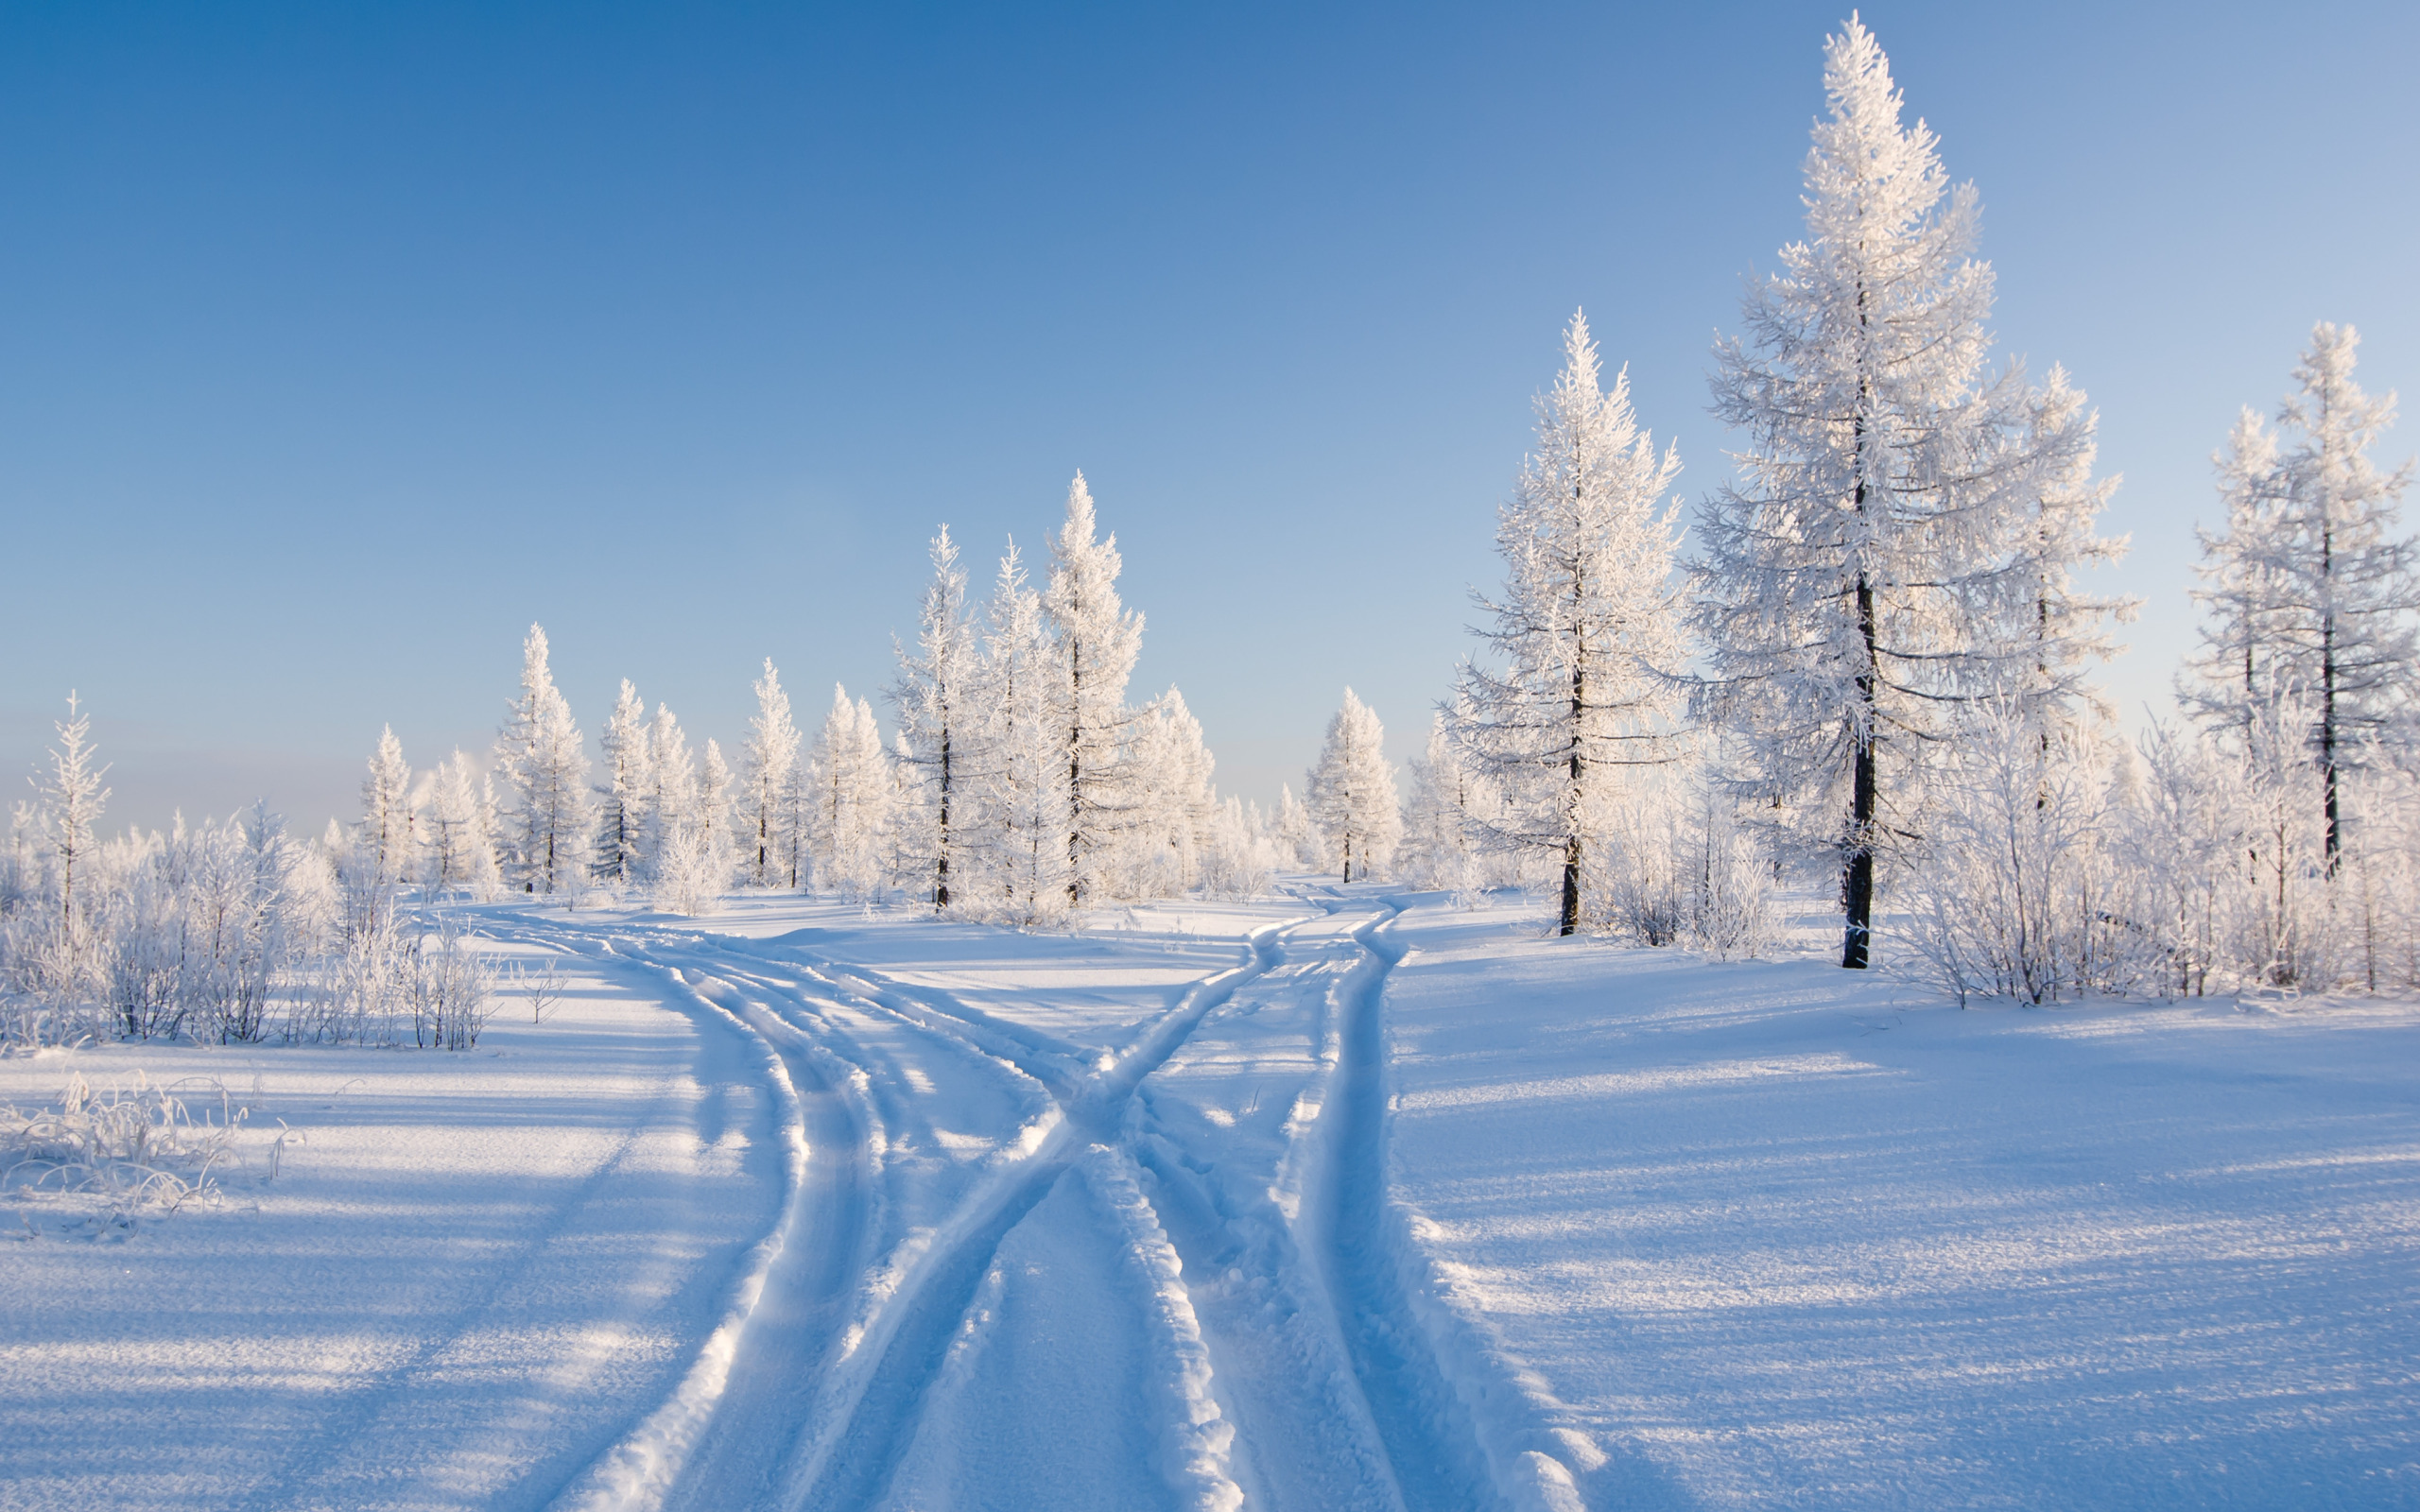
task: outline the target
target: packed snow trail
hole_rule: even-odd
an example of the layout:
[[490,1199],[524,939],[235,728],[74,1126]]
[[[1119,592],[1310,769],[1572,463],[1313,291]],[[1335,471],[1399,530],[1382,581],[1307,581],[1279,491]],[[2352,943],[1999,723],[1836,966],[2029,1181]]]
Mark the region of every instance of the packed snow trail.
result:
[[247,1100],[309,1136],[272,1182],[265,1164],[230,1173],[231,1203],[97,1231],[26,1194],[0,1260],[0,1507],[767,1508],[1320,1509],[2049,1505],[2407,1505],[2420,1469],[2420,1008],[2408,1003],[2115,1005],[1963,1013],[1814,959],[1726,964],[1541,936],[1541,918],[1305,885],[1291,902],[1135,908],[1047,936],[786,899],[733,898],[712,927],[614,911],[475,910],[485,950],[569,957],[573,991],[544,1024],[499,1018],[472,1055],[128,1043],[0,1063],[0,1090],[22,1106],[54,1096],[64,1075],[266,1078]]
[[[1367,1222],[1382,1174],[1374,1015],[1388,959],[1370,941],[1392,909],[1324,892],[1308,914],[1236,920],[1227,964],[1171,981],[1156,956],[1216,954],[1185,919],[1182,937],[924,936],[937,956],[963,950],[1006,978],[997,953],[1021,951],[1040,964],[1038,989],[1008,994],[977,977],[977,1002],[930,960],[873,963],[904,922],[725,935],[574,916],[529,920],[530,936],[650,971],[686,1009],[747,1029],[794,1090],[806,1154],[796,1204],[768,1244],[762,1284],[745,1297],[735,1343],[564,1494],[565,1507],[825,1509],[1020,1503],[1041,1495],[1069,1505],[1371,1509],[1491,1504],[1469,1452],[1440,1448],[1446,1398],[1409,1386],[1426,1355],[1399,1297],[1361,1260],[1384,1248],[1340,1244],[1338,1225]],[[1320,1120],[1341,1067],[1357,1131],[1331,1136]],[[1367,1346],[1382,1334],[1393,1343],[1384,1366]]]
[[1496,1499],[1472,1446],[1471,1431],[1405,1293],[1388,1201],[1384,1007],[1384,982],[1404,953],[1384,932],[1402,909],[1391,903],[1382,916],[1358,926],[1352,936],[1367,955],[1339,989],[1342,1016],[1337,1117],[1324,1135],[1320,1247],[1322,1268],[1356,1372],[1408,1512],[1449,1512],[1495,1504]]
[[[1143,1033],[1134,1046],[1083,1081],[1059,1088],[1064,1118],[1010,1179],[984,1195],[938,1245],[908,1289],[894,1300],[889,1339],[844,1427],[803,1467],[804,1506],[845,1509],[880,1504],[912,1440],[929,1391],[1003,1243],[1051,1194],[1084,1149],[1114,1143],[1120,1138],[1120,1120],[1137,1084],[1166,1059],[1209,1011],[1276,962],[1270,929],[1254,936],[1248,962],[1202,980]],[[914,999],[891,987],[885,994]],[[964,1013],[942,1012],[963,1022]]]

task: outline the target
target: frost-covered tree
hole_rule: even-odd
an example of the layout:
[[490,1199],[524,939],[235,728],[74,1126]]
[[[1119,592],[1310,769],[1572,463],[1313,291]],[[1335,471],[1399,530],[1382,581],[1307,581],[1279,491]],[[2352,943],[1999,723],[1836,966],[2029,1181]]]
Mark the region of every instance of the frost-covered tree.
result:
[[1452,739],[1443,712],[1434,714],[1424,755],[1410,763],[1409,798],[1403,811],[1404,833],[1397,854],[1397,871],[1419,885],[1467,894],[1483,885],[1488,869],[1479,838],[1490,833],[1497,806],[1460,746]]
[[1094,503],[1080,472],[1071,483],[1063,526],[1052,541],[1051,570],[1042,601],[1057,654],[1057,688],[1063,730],[1063,799],[1068,816],[1068,900],[1078,906],[1103,889],[1104,873],[1132,816],[1132,775],[1122,759],[1130,713],[1123,699],[1144,633],[1142,615],[1123,610],[1115,584],[1122,565],[1114,536],[1098,541]]
[[480,900],[492,897],[502,887],[492,828],[493,802],[492,787],[475,768],[468,755],[458,748],[449,760],[441,763],[425,777],[423,884],[434,897],[464,891]]
[[974,704],[980,654],[977,630],[965,605],[967,576],[945,524],[929,545],[933,575],[924,595],[915,646],[895,648],[902,671],[889,694],[897,714],[905,775],[914,778],[913,802],[901,814],[901,848],[929,871],[930,896],[937,910],[952,906],[954,883],[966,876],[967,781],[977,765],[975,732],[981,720]]
[[816,739],[810,760],[816,801],[809,836],[816,885],[852,898],[877,893],[884,882],[891,788],[890,762],[870,702],[850,699],[843,686],[836,684],[834,702]]
[[2298,390],[2278,412],[2284,438],[2273,438],[2247,410],[2218,462],[2229,524],[2222,535],[2203,535],[2205,621],[2195,682],[2185,689],[2189,703],[2217,723],[2248,730],[2283,696],[2307,699],[2325,828],[2325,869],[2335,876],[2345,848],[2342,788],[2368,747],[2411,709],[2420,659],[2413,617],[2420,609],[2420,559],[2399,529],[2398,507],[2412,468],[2382,472],[2367,455],[2394,418],[2394,397],[2371,398],[2353,380],[2359,338],[2354,329],[2322,322],[2294,373]]
[[2006,593],[2047,487],[2073,490],[2074,428],[2055,447],[2039,444],[2036,398],[2015,366],[1988,369],[1992,270],[1974,257],[1979,205],[1971,184],[1951,189],[1924,123],[1905,128],[1885,56],[1855,19],[1826,47],[1827,118],[1818,123],[1805,170],[1807,239],[1782,249],[1780,271],[1751,289],[1743,309],[1747,336],[1719,344],[1714,413],[1747,436],[1737,478],[1704,505],[1691,620],[1711,663],[1696,707],[1735,732],[1735,787],[1801,849],[1831,857],[1841,872],[1844,967],[1868,964],[1876,855],[1913,829],[1926,746],[1949,736],[1948,716],[1960,702],[1996,696],[2032,646],[2007,632]]
[[1068,906],[1069,809],[1064,782],[1066,744],[1057,661],[1039,594],[1028,585],[1019,552],[1011,541],[1001,560],[987,612],[982,661],[977,675],[979,759],[972,765],[972,816],[964,831],[980,863],[980,886],[967,903],[977,914],[1022,925],[1045,924],[1063,917]]
[[788,699],[781,688],[773,662],[767,657],[762,677],[753,684],[759,706],[741,754],[744,777],[743,821],[749,833],[747,865],[750,882],[755,886],[795,885],[796,878],[787,871],[784,862],[793,849],[787,831],[791,813],[790,796],[802,736],[792,721]]
[[412,799],[412,771],[390,727],[386,726],[370,762],[362,789],[363,813],[354,836],[354,864],[370,886],[385,888],[403,883],[412,874],[419,829]]
[[649,882],[659,881],[658,863],[678,833],[691,822],[695,808],[695,762],[683,730],[669,706],[660,702],[647,731],[647,791],[642,830],[642,875]]
[[1988,572],[1981,577],[1979,651],[2000,664],[1993,679],[2003,699],[2012,698],[2043,752],[2087,724],[2105,724],[2111,713],[2100,692],[2086,681],[2089,670],[2118,653],[2109,627],[2134,617],[2139,606],[2135,599],[2087,593],[2077,580],[2078,570],[2114,562],[2126,553],[2127,539],[2100,537],[2097,524],[2117,486],[2116,479],[2096,479],[2097,418],[2063,369],[2054,364],[2042,386],[2028,396],[2026,422],[2017,451],[2030,468],[2032,488],[2023,496],[1996,580]]
[[1500,665],[1465,662],[1453,728],[1475,766],[1502,795],[1503,806],[1484,818],[1503,844],[1550,853],[1562,868],[1561,934],[1580,928],[1583,877],[1607,840],[1606,817],[1619,806],[1629,772],[1673,760],[1671,719],[1678,698],[1680,595],[1670,583],[1679,507],[1667,497],[1680,466],[1675,449],[1658,454],[1633,416],[1625,371],[1604,391],[1598,352],[1582,314],[1575,314],[1564,335],[1564,364],[1553,387],[1537,401],[1537,442],[1498,518],[1497,543],[1507,573],[1501,595],[1476,599],[1489,620],[1478,632]]
[[715,739],[707,739],[700,761],[692,805],[686,818],[689,826],[700,838],[706,876],[715,894],[729,887],[739,864],[733,823],[736,782]]
[[669,706],[660,703],[648,730],[649,787],[643,835],[643,872],[657,908],[684,916],[705,912],[720,894],[728,878],[716,858],[719,844],[699,798],[697,764]]
[[651,770],[648,723],[644,703],[631,679],[623,679],[614,710],[601,733],[605,772],[595,791],[598,799],[595,871],[600,881],[618,886],[634,883],[640,876],[649,796],[655,784]]
[[1133,770],[1132,851],[1124,890],[1137,897],[1169,896],[1184,892],[1199,881],[1200,856],[1211,838],[1219,810],[1212,780],[1216,764],[1206,746],[1199,720],[1191,714],[1180,692],[1173,688],[1143,711],[1132,729],[1130,760]]
[[1339,857],[1342,881],[1367,880],[1385,871],[1402,833],[1401,807],[1392,765],[1383,754],[1383,727],[1374,713],[1347,687],[1340,712],[1330,720],[1320,757],[1307,775],[1305,808],[1325,841],[1329,854]]
[[1202,846],[1200,860],[1201,885],[1205,895],[1247,899],[1266,892],[1278,867],[1291,858],[1283,855],[1267,818],[1258,806],[1230,796],[1219,806],[1212,818],[1207,842]]
[[46,778],[34,782],[39,798],[41,821],[57,871],[57,902],[61,926],[72,938],[77,921],[77,906],[95,845],[95,828],[112,793],[102,782],[110,766],[96,764],[90,737],[90,715],[83,712],[77,693],[68,695],[68,719],[53,723],[59,743],[48,752],[50,770]]
[[1284,865],[1316,870],[1324,868],[1328,864],[1322,840],[1308,809],[1291,793],[1290,784],[1283,784],[1273,831]]
[[588,762],[568,705],[550,676],[546,636],[534,623],[525,642],[525,662],[520,693],[510,703],[495,747],[495,770],[507,792],[510,879],[525,892],[548,895],[577,889],[586,870],[590,827],[586,799]]

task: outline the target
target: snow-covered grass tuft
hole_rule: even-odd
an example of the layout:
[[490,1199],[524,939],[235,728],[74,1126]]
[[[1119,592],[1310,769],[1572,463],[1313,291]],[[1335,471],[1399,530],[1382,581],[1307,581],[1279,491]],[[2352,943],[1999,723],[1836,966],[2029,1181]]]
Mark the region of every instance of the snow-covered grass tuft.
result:
[[[199,1119],[184,1097],[151,1083],[138,1071],[131,1088],[96,1092],[81,1074],[72,1074],[56,1106],[26,1111],[0,1104],[0,1191],[18,1200],[57,1204],[80,1218],[130,1229],[136,1216],[171,1214],[189,1203],[216,1204],[223,1198],[217,1174],[240,1162],[235,1142],[251,1112],[216,1080],[207,1084],[217,1105],[215,1114],[206,1101]],[[267,1151],[272,1177],[292,1134],[282,1130]]]

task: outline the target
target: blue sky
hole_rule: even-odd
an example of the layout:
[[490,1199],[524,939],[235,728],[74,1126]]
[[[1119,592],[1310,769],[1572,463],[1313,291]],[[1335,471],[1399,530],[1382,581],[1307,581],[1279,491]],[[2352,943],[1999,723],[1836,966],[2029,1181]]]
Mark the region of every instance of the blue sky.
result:
[[[545,624],[573,708],[591,733],[625,675],[700,735],[737,738],[758,661],[774,657],[807,723],[838,680],[874,693],[912,613],[932,526],[949,522],[983,576],[1007,534],[1038,547],[1080,466],[1125,553],[1127,598],[1150,619],[1137,690],[1182,685],[1234,790],[1264,799],[1307,761],[1345,683],[1374,702],[1408,755],[1465,645],[1466,588],[1493,580],[1490,533],[1571,308],[1582,304],[1658,437],[1679,439],[1690,499],[1722,476],[1724,437],[1705,413],[1707,348],[1798,223],[1797,186],[1833,5],[1219,8],[136,6],[0,7],[0,501],[11,570],[0,614],[0,772],[28,769],[70,685],[96,711],[127,821],[232,808],[261,793],[314,828],[350,797],[383,721],[420,765],[491,738],[531,620]],[[2150,602],[2108,683],[2129,706],[2161,696],[2190,631],[2191,525],[2211,514],[2208,456],[2241,403],[2272,407],[2314,318],[2358,323],[2371,388],[2411,387],[2420,361],[2412,7],[1883,6],[1864,9],[1952,173],[1979,186],[2003,352],[2066,365],[2101,411],[2104,468],[2126,476],[2108,522],[2135,544],[2108,584]]]

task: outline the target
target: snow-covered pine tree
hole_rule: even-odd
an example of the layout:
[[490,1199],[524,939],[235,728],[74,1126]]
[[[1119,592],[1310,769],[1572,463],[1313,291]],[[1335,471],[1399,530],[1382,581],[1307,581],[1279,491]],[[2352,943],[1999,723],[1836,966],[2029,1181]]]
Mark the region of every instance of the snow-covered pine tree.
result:
[[979,655],[977,633],[965,605],[967,576],[944,524],[930,543],[933,576],[924,594],[915,648],[894,647],[902,669],[889,695],[896,713],[907,769],[917,781],[914,808],[902,816],[904,833],[911,816],[917,833],[901,835],[902,849],[929,868],[930,895],[936,910],[951,906],[953,880],[963,877],[969,760],[975,753],[970,736],[978,722],[972,702]]
[[2353,328],[2322,322],[2293,373],[2299,391],[2281,405],[2278,423],[2291,445],[2279,445],[2248,409],[2218,463],[2230,524],[2222,536],[2203,536],[2205,622],[2196,684],[2183,690],[2193,708],[2221,726],[2252,730],[2263,711],[2292,693],[2308,700],[2324,816],[2325,873],[2335,876],[2346,845],[2342,788],[2362,765],[2362,752],[2411,710],[2420,664],[2413,617],[2420,610],[2420,560],[2410,539],[2399,535],[2398,504],[2413,474],[2411,465],[2381,473],[2367,454],[2394,419],[2394,396],[2372,399],[2353,380],[2359,338]]
[[1383,727],[1374,713],[1347,687],[1340,711],[1330,721],[1318,762],[1307,775],[1305,807],[1326,842],[1330,853],[1340,858],[1342,882],[1366,880],[1384,872],[1402,835],[1401,810],[1392,764],[1383,755]]
[[435,898],[464,890],[475,898],[491,898],[501,885],[490,825],[493,800],[466,754],[458,749],[428,774],[425,810],[423,884]]
[[1284,865],[1316,870],[1324,868],[1328,864],[1322,840],[1307,808],[1291,793],[1290,784],[1282,784],[1274,833]]
[[1404,835],[1398,850],[1398,872],[1420,885],[1465,893],[1477,886],[1479,872],[1474,836],[1473,814],[1493,815],[1495,806],[1477,800],[1475,774],[1449,732],[1443,712],[1434,713],[1424,755],[1410,763],[1409,798],[1404,807]]
[[660,881],[659,862],[667,852],[666,849],[690,823],[695,806],[695,762],[675,714],[661,701],[647,731],[648,787],[647,791],[641,837],[641,875],[648,882]]
[[1549,853],[1562,868],[1561,934],[1581,926],[1582,879],[1607,843],[1606,818],[1618,806],[1628,769],[1668,764],[1676,756],[1670,719],[1678,701],[1680,595],[1670,583],[1679,507],[1667,497],[1680,466],[1675,449],[1659,455],[1634,421],[1624,370],[1607,392],[1600,387],[1600,363],[1582,313],[1574,315],[1564,335],[1564,364],[1552,389],[1537,400],[1537,450],[1524,461],[1512,499],[1498,510],[1497,544],[1507,571],[1501,596],[1474,595],[1491,622],[1477,631],[1503,666],[1464,662],[1452,732],[1506,802],[1485,820],[1504,846]]
[[1172,896],[1187,890],[1198,881],[1201,850],[1211,841],[1219,812],[1212,780],[1216,763],[1205,745],[1199,720],[1192,716],[1180,692],[1173,687],[1141,713],[1131,740],[1135,808],[1132,855],[1124,890],[1135,897]]
[[[2034,477],[1999,573],[1982,577],[1981,649],[2002,664],[1993,679],[2035,734],[2044,752],[2087,725],[2105,725],[2112,715],[2104,697],[2085,680],[2090,668],[2118,653],[2109,627],[2135,617],[2138,600],[2085,593],[2075,579],[2079,569],[2116,561],[2125,554],[2129,541],[2097,534],[2098,522],[2117,486],[2117,479],[2096,479],[2097,418],[2062,367],[2052,366],[2043,385],[2029,395],[2026,432],[2017,448]],[[1982,735],[1987,746],[1997,742],[1998,699]]]
[[1068,901],[1079,906],[1102,891],[1106,869],[1132,816],[1132,776],[1121,760],[1130,713],[1123,700],[1143,637],[1143,617],[1123,610],[1115,584],[1122,565],[1114,536],[1098,541],[1094,503],[1080,471],[1071,483],[1063,527],[1053,539],[1051,570],[1043,599],[1058,658],[1057,690],[1063,727],[1063,794],[1068,816]]
[[590,828],[586,800],[588,762],[568,705],[550,676],[546,636],[534,623],[526,640],[521,693],[511,701],[495,747],[496,768],[509,796],[510,878],[523,892],[548,895],[576,889],[584,874]]
[[742,752],[744,780],[743,822],[748,833],[746,863],[751,884],[759,887],[795,885],[785,865],[790,846],[786,831],[791,813],[790,795],[802,737],[791,717],[789,702],[779,684],[774,663],[767,657],[762,677],[753,685],[759,706]]
[[1958,702],[1997,696],[2013,648],[1985,617],[2052,465],[2031,450],[2031,396],[2016,366],[1987,371],[1992,272],[1974,257],[1979,205],[1971,184],[1950,189],[1927,128],[1901,126],[1901,98],[1873,36],[1855,19],[1826,44],[1827,118],[1818,123],[1805,169],[1807,239],[1781,249],[1781,271],[1752,289],[1742,310],[1749,338],[1719,344],[1714,414],[1748,434],[1737,484],[1721,488],[1703,507],[1691,623],[1706,645],[1712,676],[1697,688],[1696,712],[1733,730],[1734,786],[1800,848],[1836,860],[1841,876],[1844,967],[1868,965],[1877,853],[1910,828],[1923,747],[1939,737]]
[[[731,868],[727,843],[701,793],[698,765],[687,747],[684,735],[668,707],[660,703],[648,735],[653,787],[646,834],[646,873],[656,906],[671,914],[693,915],[708,912],[728,884]],[[711,753],[717,767],[720,762],[718,747]]]
[[95,749],[90,740],[90,716],[81,710],[79,697],[73,690],[68,696],[68,719],[53,723],[59,743],[49,751],[51,773],[34,783],[39,796],[42,822],[58,871],[58,900],[61,928],[71,953],[76,939],[78,889],[87,883],[95,846],[95,828],[112,793],[101,783],[110,766],[95,765]]
[[735,782],[716,740],[708,738],[703,748],[687,824],[700,838],[704,876],[713,895],[718,895],[731,885],[739,866],[733,822]]
[[972,818],[963,828],[978,862],[979,888],[961,904],[981,915],[1027,926],[1055,921],[1066,913],[1070,828],[1063,778],[1066,743],[1056,658],[1039,594],[1028,585],[1019,551],[1011,541],[999,566],[987,611],[983,657],[978,672],[977,758],[972,763]]
[[411,796],[412,773],[390,726],[384,727],[362,786],[363,814],[354,834],[354,864],[365,885],[382,890],[402,883],[412,874],[419,830]]
[[869,897],[879,890],[884,881],[891,779],[878,724],[868,700],[851,700],[842,686],[836,684],[834,702],[818,735],[810,760],[817,799],[809,833],[816,885],[850,898]]
[[2276,438],[2251,406],[2243,407],[2226,441],[2213,458],[2226,524],[2219,534],[2196,525],[2202,558],[2194,568],[2204,586],[2192,592],[2204,611],[2197,647],[2178,679],[2179,703],[2204,722],[2231,732],[2238,749],[2247,748],[2254,720],[2273,697],[2279,681],[2265,658],[2277,631],[2271,622],[2277,614],[2279,562],[2273,558],[2282,534],[2273,522],[2280,507]]
[[655,784],[650,769],[649,730],[644,701],[630,679],[623,679],[614,708],[600,735],[605,762],[604,780],[597,784],[598,815],[596,842],[596,874],[601,882],[619,887],[639,880],[649,796]]

